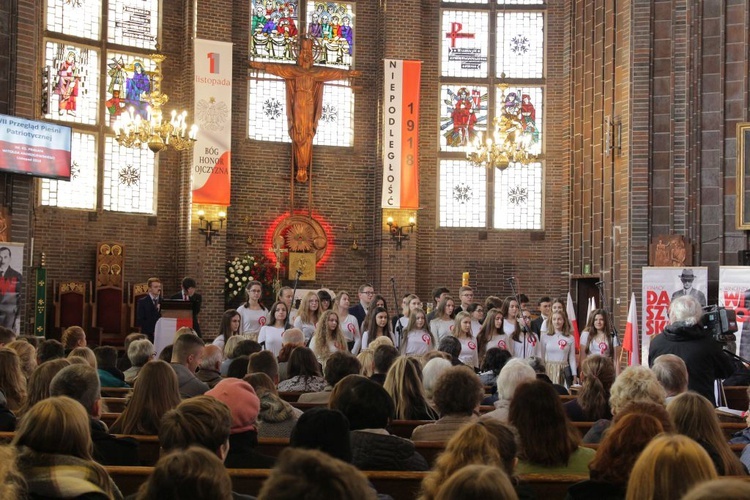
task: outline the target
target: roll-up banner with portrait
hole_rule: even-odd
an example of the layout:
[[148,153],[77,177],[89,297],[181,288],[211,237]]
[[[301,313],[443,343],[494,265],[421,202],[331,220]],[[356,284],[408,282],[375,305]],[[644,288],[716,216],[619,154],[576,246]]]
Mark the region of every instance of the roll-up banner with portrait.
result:
[[0,242],[0,326],[13,330],[16,334],[20,334],[20,295],[22,287],[23,267],[23,255],[24,245],[20,243],[16,243]]
[[707,305],[708,267],[643,267],[642,272],[642,302],[643,306],[642,317],[642,364],[647,366],[650,341],[653,336],[661,333],[669,323],[669,307],[672,301],[680,296],[690,295],[697,299],[703,307]]
[[735,334],[737,339],[736,344],[736,353],[746,359],[750,356],[750,332],[746,339],[744,335],[746,330],[744,324],[748,317],[748,310],[750,307],[750,267],[744,266],[721,266],[719,269],[719,292],[718,305],[735,311],[736,315],[738,331]]

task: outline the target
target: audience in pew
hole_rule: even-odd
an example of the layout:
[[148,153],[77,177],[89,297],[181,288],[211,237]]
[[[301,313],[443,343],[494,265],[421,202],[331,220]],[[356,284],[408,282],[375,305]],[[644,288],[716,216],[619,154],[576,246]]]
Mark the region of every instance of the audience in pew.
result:
[[248,499],[253,498],[247,495],[233,494],[231,478],[220,459],[214,454],[205,449],[198,446],[191,446],[183,450],[178,450],[167,454],[160,458],[147,482],[142,485],[136,498],[138,500],[153,500],[189,498],[195,500],[217,500]]
[[66,355],[71,351],[78,347],[87,347],[87,341],[85,331],[79,326],[70,326],[63,331],[60,342],[62,343]]
[[134,440],[127,438],[118,438],[108,432],[107,426],[100,419],[102,411],[102,404],[98,374],[95,369],[85,364],[75,364],[62,369],[55,375],[50,384],[50,396],[66,396],[80,403],[88,413],[91,439],[94,447],[94,457],[101,465],[138,465],[137,444]]
[[305,336],[301,329],[293,328],[284,331],[282,335],[282,346],[277,358],[278,362],[279,376],[280,381],[286,380],[291,377],[288,374],[288,367],[289,359],[293,350],[297,347],[305,347]]
[[537,380],[519,385],[510,404],[509,421],[518,431],[520,447],[518,473],[570,474],[588,474],[588,466],[595,454],[594,449],[579,447],[580,439],[578,431],[573,427],[566,415],[559,397],[552,386],[544,381]]
[[715,468],[709,456],[703,448],[690,438],[680,435],[663,435],[655,438],[648,444],[635,463],[628,482],[626,500],[680,500],[685,493],[694,485],[706,480],[717,479],[717,474]]
[[666,402],[669,403],[674,397],[687,391],[688,389],[688,372],[685,362],[679,357],[673,354],[664,354],[656,358],[651,368],[656,378],[665,390],[666,396]]
[[345,415],[337,410],[320,407],[310,409],[301,415],[292,431],[290,438],[290,447],[318,450],[347,463],[351,463],[352,457],[349,422]]
[[66,358],[57,358],[48,361],[38,366],[34,371],[28,381],[27,388],[27,397],[25,403],[19,410],[14,413],[20,418],[24,414],[36,403],[50,396],[50,383],[54,376],[61,370],[71,364]]
[[375,490],[370,486],[364,474],[349,464],[316,450],[288,449],[280,455],[278,463],[264,484],[258,496],[258,500],[297,500],[301,498],[309,500],[327,500],[342,499],[373,500],[377,498]]
[[433,400],[440,416],[436,422],[419,426],[413,430],[412,441],[448,441],[465,423],[477,420],[476,413],[484,395],[484,388],[471,368],[463,366],[453,366],[445,371],[438,379],[435,387]]
[[420,495],[420,500],[434,500],[440,488],[453,473],[469,465],[488,465],[502,468],[508,476],[513,477],[517,460],[517,447],[514,432],[506,425],[496,421],[474,422],[464,425],[447,443],[444,451],[440,454],[431,472],[423,479]]
[[313,352],[308,347],[297,347],[292,352],[290,356],[287,370],[289,378],[279,383],[278,388],[280,392],[319,392],[324,390],[327,384],[326,380],[322,377],[321,368]]
[[569,395],[569,391],[562,385],[558,384],[554,384],[546,372],[546,369],[543,358],[536,356],[531,356],[526,359],[527,361],[534,370],[536,374],[536,378],[552,385],[558,395]]
[[12,500],[26,498],[26,481],[18,469],[17,464],[17,454],[15,446],[3,445],[0,448],[0,498]]
[[367,348],[361,350],[360,353],[356,356],[361,365],[360,374],[361,375],[370,379],[374,373],[374,350]]
[[[483,385],[491,387],[490,394],[495,396],[497,392],[497,387],[496,385],[497,377],[506,363],[512,359],[512,355],[508,350],[495,347],[491,347],[486,352],[483,358],[479,376]],[[492,404],[496,399],[486,404]]]
[[234,358],[231,362],[227,371],[226,378],[231,378],[242,379],[247,375],[249,362],[249,356],[242,355]]
[[327,384],[321,392],[308,392],[301,394],[298,400],[301,403],[328,403],[332,391],[335,385],[346,376],[351,375],[358,375],[361,367],[355,356],[345,351],[334,351],[327,359],[324,369],[324,377]]
[[298,418],[304,413],[279,397],[276,386],[268,375],[264,373],[253,373],[246,376],[245,380],[253,387],[260,401],[260,407],[257,425],[259,438],[289,438]]
[[10,343],[16,340],[17,336],[13,330],[3,326],[0,326],[0,347],[5,346]]
[[506,473],[498,467],[483,465],[470,465],[455,472],[441,487],[435,496],[435,500],[458,500],[470,498],[490,498],[500,500],[517,500],[518,497]]
[[616,377],[615,368],[611,358],[598,355],[589,355],[583,361],[580,370],[582,385],[575,399],[565,403],[564,407],[569,419],[574,422],[585,421],[589,422],[604,419],[612,419],[609,403],[610,391]]
[[52,339],[47,339],[40,343],[37,349],[37,362],[39,366],[47,361],[55,359],[65,358],[65,352],[64,347],[58,340]]
[[246,374],[259,373],[264,373],[270,378],[275,386],[279,384],[279,379],[278,362],[276,358],[270,351],[265,350],[258,353],[255,353],[250,356]]
[[131,386],[135,383],[140,371],[148,362],[154,358],[155,354],[154,346],[145,336],[141,339],[136,339],[131,342],[127,348],[127,357],[130,365],[123,373],[125,382]]
[[25,339],[21,338],[20,340],[16,340],[5,345],[5,347],[15,350],[19,357],[21,369],[26,379],[28,380],[33,372],[37,365],[37,358],[36,349]]
[[[390,434],[386,429],[394,413],[393,401],[381,385],[367,378],[354,374],[344,378],[335,386],[330,399],[330,408],[341,411],[348,419],[351,432],[352,464],[362,470],[385,470],[422,471],[430,469],[427,462],[416,450],[413,442]],[[327,366],[333,361],[331,357]]]
[[124,381],[124,374],[116,367],[117,359],[117,352],[115,348],[111,346],[102,346],[94,348],[94,352],[97,362],[97,370],[99,375],[101,387],[131,387]]
[[485,421],[489,419],[496,420],[507,424],[510,405],[516,390],[521,383],[530,382],[536,380],[536,375],[534,371],[526,361],[519,359],[512,359],[502,368],[497,378],[498,394],[499,398],[494,404],[495,409],[481,416],[480,420]]
[[[651,370],[642,366],[632,366],[627,368],[617,377],[610,390],[610,396],[609,403],[611,412],[613,416],[617,415],[618,411],[630,403],[643,401],[652,402],[665,407],[666,393]],[[588,431],[584,437],[583,443],[597,443],[601,441],[604,432],[611,424],[611,420],[601,419]]]
[[[242,446],[249,443],[238,442],[249,435],[241,436],[237,443],[237,449],[232,450],[231,437],[234,428],[235,434],[240,434],[240,429],[248,429],[248,432],[254,432],[251,425],[241,420],[243,417],[254,421],[251,408],[244,414],[240,414],[239,410],[233,415],[228,406],[222,401],[212,396],[204,395],[185,400],[164,415],[159,433],[159,439],[162,449],[167,452],[195,445],[205,448],[220,458],[228,468],[270,468],[273,464],[273,460],[257,453],[252,446]],[[240,380],[228,380],[230,384],[237,384]]]
[[386,376],[390,368],[396,359],[399,358],[399,351],[393,345],[382,345],[374,347],[373,358],[373,363],[374,371],[370,378],[382,386],[385,382]]
[[199,336],[190,334],[180,336],[174,341],[171,365],[177,375],[180,393],[183,398],[188,398],[203,394],[209,389],[208,385],[197,378],[195,373],[202,359],[205,343]]
[[220,348],[215,345],[211,344],[204,347],[203,358],[199,364],[199,368],[196,374],[197,378],[207,384],[212,389],[218,382],[222,380],[220,369],[223,358],[223,354]]
[[579,483],[568,489],[568,498],[572,500],[591,500],[608,499],[612,500],[625,498],[627,484],[634,464],[640,454],[650,441],[665,430],[658,418],[647,413],[637,412],[629,412],[617,421],[608,431],[599,447],[593,460],[589,465],[590,473],[590,479]]
[[14,349],[6,347],[0,347],[0,392],[5,396],[7,408],[12,411],[16,411],[24,405],[27,397],[27,382],[22,370],[20,358]]
[[[129,350],[133,342],[140,340],[148,339],[148,336],[142,333],[129,333],[124,340],[124,354],[118,358],[117,364],[117,368],[125,374],[129,368],[133,366],[132,360],[130,359]],[[150,360],[153,349],[149,354],[149,358]],[[126,374],[126,382],[128,378]]]
[[667,406],[667,410],[675,427],[676,432],[691,438],[703,447],[711,458],[716,468],[717,474],[721,476],[728,475],[746,475],[748,471],[732,451],[720,428],[719,421],[712,403],[700,394],[693,392],[685,392],[675,397]]
[[160,360],[156,360],[148,363],[141,369],[127,406],[109,430],[115,434],[138,435],[158,435],[163,415],[177,406],[180,402],[179,386],[176,373],[168,363]]
[[696,484],[681,500],[745,500],[750,498],[750,482],[733,478],[720,478]]
[[98,366],[95,354],[90,348],[84,346],[82,347],[77,347],[73,349],[68,353],[67,357],[72,363],[76,363],[85,362],[89,366],[97,370]]
[[437,413],[430,405],[425,396],[422,381],[422,367],[417,359],[409,356],[402,356],[394,361],[387,373],[383,386],[392,399],[395,407],[395,418],[401,420],[435,420],[439,417]]
[[229,440],[229,451],[224,463],[231,468],[270,468],[273,464],[273,458],[257,453],[256,449],[258,440],[258,436],[256,423],[260,408],[260,402],[252,386],[242,379],[226,378],[205,394],[225,404],[230,409],[231,421]]
[[[229,376],[229,369],[235,359],[242,358],[245,364],[244,368],[240,370],[240,365],[236,365],[236,372],[233,374],[234,378],[242,378],[246,373],[249,356],[262,350],[261,346],[257,341],[241,338],[243,339],[237,341],[237,343],[232,351],[231,357],[224,360],[222,363],[220,370],[223,377]],[[230,340],[236,338],[240,339],[240,336],[235,336],[230,338]]]
[[[12,443],[18,450],[17,466],[26,481],[28,494],[38,498],[107,498],[119,500],[123,498],[119,490],[102,466],[95,462],[91,454],[92,444],[89,421],[86,410],[80,403],[68,397],[62,396],[48,398],[38,403],[22,418]],[[66,369],[83,368],[91,368],[80,366],[73,366]],[[95,371],[92,370],[93,377],[98,381]]]
[[15,415],[7,406],[7,401],[3,393],[0,390],[0,432],[11,432],[15,430],[17,420]]
[[442,373],[452,366],[452,364],[450,360],[436,354],[445,354],[438,351],[433,351],[433,353],[429,353],[423,358],[427,360],[427,356],[434,355],[434,356],[424,362],[424,367],[422,371],[423,385],[427,401],[434,407],[433,396],[434,398],[434,391],[437,381]]

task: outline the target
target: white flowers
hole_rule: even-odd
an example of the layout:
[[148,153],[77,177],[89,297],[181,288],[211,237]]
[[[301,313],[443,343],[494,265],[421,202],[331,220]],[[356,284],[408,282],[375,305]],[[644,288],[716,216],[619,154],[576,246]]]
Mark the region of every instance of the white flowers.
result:
[[227,277],[225,277],[225,292],[229,298],[233,298],[239,295],[243,290],[246,283],[251,280],[254,279],[250,272],[258,264],[253,256],[244,256],[246,257],[236,258],[227,262]]

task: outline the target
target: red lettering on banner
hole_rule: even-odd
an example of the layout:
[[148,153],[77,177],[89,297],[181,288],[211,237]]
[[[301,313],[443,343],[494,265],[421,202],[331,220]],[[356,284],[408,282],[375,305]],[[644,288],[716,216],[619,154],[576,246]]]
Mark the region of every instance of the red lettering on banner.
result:
[[665,327],[669,324],[668,315],[668,310],[670,302],[668,293],[664,291],[659,292],[650,290],[647,293],[646,316],[646,335],[651,336],[662,332]]
[[735,311],[737,322],[742,323],[748,321],[748,310],[746,306],[744,292],[736,291],[724,291],[724,306]]

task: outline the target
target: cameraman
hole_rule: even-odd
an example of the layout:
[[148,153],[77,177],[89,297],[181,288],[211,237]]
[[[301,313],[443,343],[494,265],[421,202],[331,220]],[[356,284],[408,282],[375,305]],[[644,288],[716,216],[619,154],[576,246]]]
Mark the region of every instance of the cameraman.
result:
[[670,324],[663,332],[652,339],[649,348],[649,366],[651,366],[656,358],[663,354],[674,354],[683,360],[687,366],[688,376],[688,389],[699,393],[715,404],[714,383],[715,379],[723,379],[731,375],[734,371],[733,361],[723,352],[722,345],[713,339],[710,333],[703,330],[700,322],[703,315],[703,310],[700,303],[693,296],[682,296],[671,302],[669,313]]

